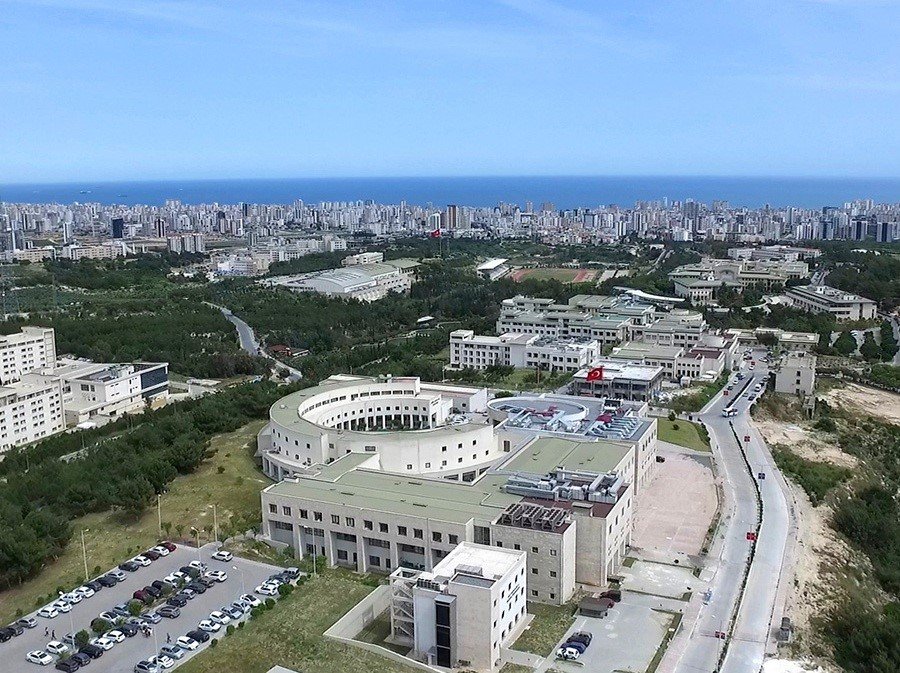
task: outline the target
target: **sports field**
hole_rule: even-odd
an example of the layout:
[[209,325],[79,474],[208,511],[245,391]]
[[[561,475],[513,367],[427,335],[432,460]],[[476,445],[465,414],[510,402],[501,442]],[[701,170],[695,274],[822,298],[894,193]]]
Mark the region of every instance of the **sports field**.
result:
[[511,277],[514,280],[519,281],[529,278],[544,280],[556,280],[566,283],[573,283],[592,282],[596,280],[598,271],[590,269],[582,269],[551,267],[519,269],[512,272]]

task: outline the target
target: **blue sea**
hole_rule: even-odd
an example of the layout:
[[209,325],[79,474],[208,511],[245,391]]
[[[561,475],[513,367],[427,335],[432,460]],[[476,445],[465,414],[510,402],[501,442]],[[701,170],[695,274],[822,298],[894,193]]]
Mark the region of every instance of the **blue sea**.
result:
[[189,204],[281,203],[288,204],[300,199],[306,202],[371,200],[377,203],[395,204],[404,201],[411,204],[493,206],[501,202],[518,204],[551,202],[557,208],[592,207],[603,205],[633,206],[636,201],[692,199],[707,203],[721,199],[735,206],[758,207],[766,205],[811,208],[840,204],[856,199],[872,199],[877,202],[900,203],[900,178],[667,177],[579,176],[498,176],[494,177],[432,177],[253,179],[73,183],[59,184],[0,184],[0,201],[39,203],[99,202],[105,204],[138,204],[161,205],[168,199],[177,199]]

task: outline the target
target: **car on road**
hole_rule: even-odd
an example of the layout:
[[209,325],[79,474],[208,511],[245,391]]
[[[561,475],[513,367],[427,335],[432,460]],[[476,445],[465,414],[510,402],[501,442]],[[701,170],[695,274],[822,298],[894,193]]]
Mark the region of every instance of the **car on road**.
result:
[[208,578],[220,583],[226,581],[228,576],[226,572],[219,570],[208,571],[204,576],[204,578]]
[[198,643],[204,643],[209,641],[210,637],[209,633],[199,629],[189,631],[186,635],[190,638],[194,640]]
[[179,647],[174,645],[165,645],[160,648],[160,654],[166,656],[175,661],[179,660],[185,656],[185,651]]
[[80,648],[79,652],[84,654],[88,656],[92,659],[96,659],[100,658],[103,654],[104,650],[98,646],[88,643]]
[[199,646],[199,642],[189,636],[181,636],[176,639],[175,644],[181,649],[185,651],[192,651],[196,650]]
[[170,619],[177,618],[180,614],[180,609],[173,605],[164,605],[159,607],[156,612],[162,617]]
[[34,650],[26,653],[26,659],[28,662],[44,666],[51,664],[55,660],[48,653],[41,650]]
[[210,613],[209,619],[214,622],[224,626],[231,623],[231,617],[226,613],[220,610],[217,610]]
[[60,660],[56,662],[55,669],[62,671],[66,673],[73,673],[79,669],[80,665],[78,661],[68,658],[69,659]]
[[71,611],[72,607],[70,604],[62,600],[56,600],[52,605],[58,612],[63,613],[67,613]]
[[35,628],[37,626],[37,622],[34,618],[30,617],[26,617],[18,619],[16,623],[23,627],[27,629]]
[[54,640],[49,641],[45,648],[46,651],[52,654],[60,655],[68,651],[68,647],[62,642]]
[[51,604],[42,608],[37,612],[38,616],[48,619],[53,619],[59,615],[59,610],[55,606]]
[[129,560],[119,565],[118,568],[121,570],[133,573],[137,571],[141,566],[137,563],[131,560]]
[[103,587],[106,588],[114,587],[119,581],[117,577],[110,574],[99,577],[96,581]]
[[221,628],[221,624],[214,621],[210,619],[204,619],[199,622],[198,627],[202,630],[207,632],[214,633],[218,632]]
[[6,642],[13,638],[15,634],[12,629],[6,628],[2,628],[4,629],[0,629],[0,642]]
[[211,559],[224,562],[230,562],[233,558],[233,554],[225,550],[219,550],[212,554]]
[[104,651],[108,651],[114,647],[115,643],[114,641],[104,636],[95,637],[89,640],[89,644],[96,646]]
[[143,660],[134,665],[133,672],[136,673],[159,673],[159,667],[155,664],[148,660]]

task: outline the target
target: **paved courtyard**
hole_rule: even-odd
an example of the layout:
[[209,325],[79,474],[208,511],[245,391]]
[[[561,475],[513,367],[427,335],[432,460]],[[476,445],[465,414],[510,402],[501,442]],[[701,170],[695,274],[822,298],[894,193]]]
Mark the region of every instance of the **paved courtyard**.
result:
[[680,598],[686,593],[695,591],[705,584],[693,574],[691,568],[641,560],[635,560],[631,567],[622,567],[619,574],[623,578],[621,585],[623,590],[671,598]]
[[632,545],[637,550],[645,549],[671,556],[673,560],[681,556],[694,556],[700,553],[708,530],[718,507],[717,497],[713,474],[709,464],[711,456],[697,456],[661,447],[660,454],[666,458],[665,462],[658,465],[658,470],[649,486],[643,491],[637,503]]

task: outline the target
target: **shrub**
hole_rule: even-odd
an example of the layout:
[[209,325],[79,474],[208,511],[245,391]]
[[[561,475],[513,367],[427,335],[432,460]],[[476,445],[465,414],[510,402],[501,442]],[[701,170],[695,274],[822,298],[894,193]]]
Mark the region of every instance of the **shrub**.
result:
[[670,411],[668,415],[668,420],[671,421],[675,421],[676,417],[676,415],[674,411]]
[[272,598],[268,598],[264,603],[266,609],[272,609],[275,605],[275,600]]
[[283,584],[278,586],[278,593],[280,597],[285,597],[291,594],[294,588],[291,584]]
[[244,626],[245,622],[243,621],[242,621],[238,623],[237,626],[238,629],[242,629]]
[[210,643],[210,647],[212,648],[217,646],[218,642],[218,639],[212,639]]
[[233,624],[229,624],[226,628],[226,635],[230,635],[235,632],[235,627]]
[[265,612],[266,608],[263,604],[252,608],[250,612],[251,618],[257,618]]
[[679,430],[679,426],[680,427],[678,423],[673,423],[672,428],[672,429],[676,431]]
[[223,474],[225,471],[225,467],[220,465],[220,466],[217,467],[217,473],[219,474]]
[[108,631],[112,628],[112,624],[108,621],[104,619],[100,618],[95,618],[91,623],[91,628],[93,632],[99,635]]
[[87,644],[90,638],[90,633],[86,630],[79,630],[75,635],[75,642],[79,648]]

